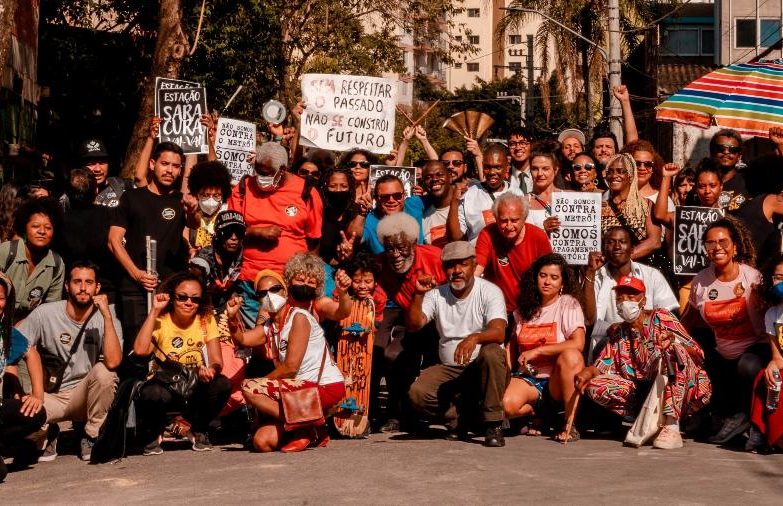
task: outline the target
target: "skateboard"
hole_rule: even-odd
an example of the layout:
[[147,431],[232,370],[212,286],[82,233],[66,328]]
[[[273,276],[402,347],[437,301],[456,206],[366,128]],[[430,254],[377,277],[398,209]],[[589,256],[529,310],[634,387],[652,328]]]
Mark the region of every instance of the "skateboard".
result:
[[346,397],[337,405],[333,420],[339,434],[349,438],[363,438],[370,434],[369,412],[372,354],[375,331],[375,310],[372,298],[361,300],[354,300],[350,315],[340,322],[340,335],[338,339],[336,361],[345,378]]

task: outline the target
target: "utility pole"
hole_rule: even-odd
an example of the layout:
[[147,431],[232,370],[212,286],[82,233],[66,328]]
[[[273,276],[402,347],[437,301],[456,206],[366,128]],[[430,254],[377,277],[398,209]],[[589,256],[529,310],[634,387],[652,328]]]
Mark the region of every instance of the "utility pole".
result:
[[614,87],[621,85],[621,58],[620,35],[619,0],[608,0],[608,67],[610,107],[610,130],[616,137],[619,145],[623,146],[623,131],[621,123],[622,111],[619,101],[614,95],[612,91]]

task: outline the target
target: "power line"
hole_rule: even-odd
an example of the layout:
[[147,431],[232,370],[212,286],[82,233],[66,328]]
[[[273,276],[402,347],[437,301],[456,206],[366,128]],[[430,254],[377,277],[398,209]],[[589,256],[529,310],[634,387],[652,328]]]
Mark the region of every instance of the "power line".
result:
[[673,9],[663,16],[654,20],[645,26],[637,28],[626,30],[621,30],[620,33],[632,33],[649,30],[665,19],[671,16],[694,0],[685,0],[683,3]]

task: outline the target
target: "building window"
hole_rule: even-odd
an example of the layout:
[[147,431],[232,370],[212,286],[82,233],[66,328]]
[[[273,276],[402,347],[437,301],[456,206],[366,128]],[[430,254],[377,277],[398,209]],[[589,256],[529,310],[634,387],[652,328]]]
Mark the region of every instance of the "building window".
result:
[[759,47],[768,47],[779,41],[781,37],[781,23],[780,19],[760,19],[760,36]]
[[508,62],[508,67],[511,72],[521,72],[522,68],[522,66],[521,62]]
[[467,11],[467,17],[477,18],[480,17],[480,9],[478,8],[468,8]]
[[477,35],[472,35],[468,36],[468,41],[470,44],[477,45],[480,43],[480,37]]
[[714,54],[714,29],[705,27],[693,26],[672,26],[666,28],[663,34],[663,54],[668,55],[691,56],[708,56]]
[[479,72],[479,63],[467,63],[467,71],[470,72]]
[[522,35],[510,35],[509,38],[509,44],[514,45],[523,43],[522,42]]
[[714,29],[701,28],[701,55],[715,55],[715,50]]
[[460,61],[459,63],[455,63],[454,66],[455,69],[460,69],[462,68],[462,64]]
[[749,48],[756,47],[756,41],[757,37],[756,28],[756,19],[736,19],[736,48]]

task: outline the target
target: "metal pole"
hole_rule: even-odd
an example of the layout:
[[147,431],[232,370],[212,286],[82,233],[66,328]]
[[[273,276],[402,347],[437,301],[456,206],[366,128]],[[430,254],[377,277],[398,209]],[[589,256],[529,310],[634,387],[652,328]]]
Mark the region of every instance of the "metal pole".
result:
[[617,138],[619,145],[623,146],[623,131],[621,123],[622,111],[621,106],[619,102],[612,92],[613,87],[621,85],[621,58],[620,35],[619,0],[608,0],[608,64],[609,70],[608,74],[610,91],[609,95],[610,99],[610,130]]

